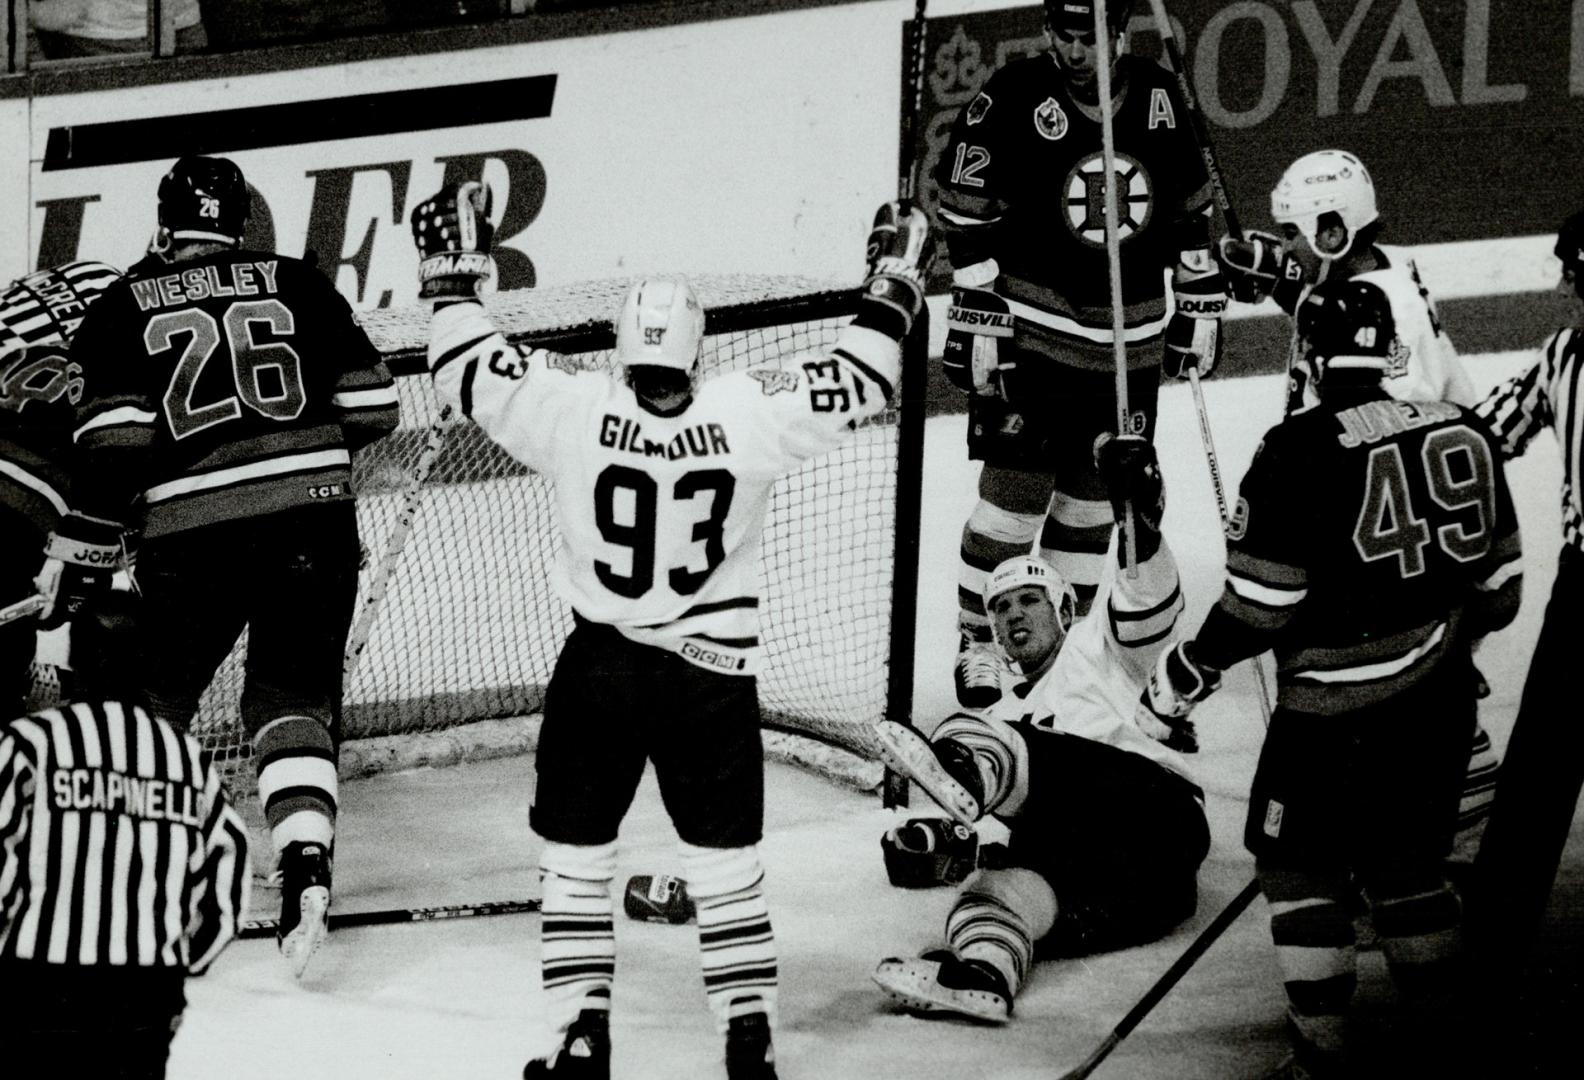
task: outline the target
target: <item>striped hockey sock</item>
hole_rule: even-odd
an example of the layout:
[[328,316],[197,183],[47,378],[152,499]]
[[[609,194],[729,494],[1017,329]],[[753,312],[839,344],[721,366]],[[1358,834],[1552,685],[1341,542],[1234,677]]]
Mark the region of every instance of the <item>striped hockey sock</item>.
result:
[[778,975],[774,937],[762,888],[763,873],[756,846],[712,850],[682,843],[681,858],[690,893],[696,902],[702,969],[708,1001],[719,1031],[724,1035],[734,1017],[763,1012],[775,1027]]

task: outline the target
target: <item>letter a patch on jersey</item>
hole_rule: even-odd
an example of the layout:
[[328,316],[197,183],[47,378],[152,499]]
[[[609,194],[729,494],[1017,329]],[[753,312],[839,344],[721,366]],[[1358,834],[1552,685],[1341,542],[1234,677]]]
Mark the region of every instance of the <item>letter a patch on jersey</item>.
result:
[[992,104],[992,100],[988,94],[981,92],[975,97],[966,110],[965,118],[968,126],[974,126],[981,122],[987,114]]

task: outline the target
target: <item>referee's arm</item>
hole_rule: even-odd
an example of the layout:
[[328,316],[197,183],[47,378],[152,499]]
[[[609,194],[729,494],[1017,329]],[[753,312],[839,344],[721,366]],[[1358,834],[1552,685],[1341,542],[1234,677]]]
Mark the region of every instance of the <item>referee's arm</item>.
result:
[[5,912],[12,906],[7,902],[23,880],[22,867],[37,773],[27,745],[6,726],[0,726],[0,939],[5,935]]
[[1553,413],[1547,393],[1548,370],[1554,368],[1556,354],[1566,330],[1553,336],[1540,351],[1540,355],[1529,369],[1499,385],[1474,407],[1475,412],[1494,435],[1504,457],[1510,459],[1521,455],[1535,436],[1543,429],[1554,425]]
[[247,828],[230,803],[213,764],[206,768],[204,800],[209,809],[202,831],[203,845],[194,855],[196,877],[189,902],[188,922],[189,974],[202,974],[236,934],[239,925],[248,915],[252,877]]

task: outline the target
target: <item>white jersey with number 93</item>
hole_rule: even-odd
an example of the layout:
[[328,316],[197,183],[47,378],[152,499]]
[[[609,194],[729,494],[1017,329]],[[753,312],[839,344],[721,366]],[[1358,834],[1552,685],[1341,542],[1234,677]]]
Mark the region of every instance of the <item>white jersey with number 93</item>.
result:
[[581,617],[613,626],[631,639],[675,651],[699,666],[734,674],[753,674],[761,657],[758,617],[761,532],[771,487],[781,475],[838,446],[859,422],[884,410],[900,371],[900,348],[895,338],[849,325],[828,353],[799,356],[782,367],[763,367],[721,374],[703,381],[688,408],[667,418],[645,410],[617,372],[583,369],[574,361],[543,350],[520,351],[496,331],[477,303],[443,307],[433,318],[429,356],[438,393],[473,419],[514,458],[553,479],[562,542],[555,571],[556,587]]

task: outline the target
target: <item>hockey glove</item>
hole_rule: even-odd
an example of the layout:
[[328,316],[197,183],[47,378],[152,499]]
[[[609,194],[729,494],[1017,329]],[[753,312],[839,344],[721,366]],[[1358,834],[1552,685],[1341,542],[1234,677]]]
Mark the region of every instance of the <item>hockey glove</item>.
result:
[[998,391],[993,379],[1002,368],[999,359],[999,340],[1012,337],[1014,325],[1013,317],[1005,300],[990,290],[955,287],[947,316],[947,331],[942,359],[943,372],[955,386],[972,393],[994,395]]
[[978,858],[978,837],[975,831],[962,824],[941,818],[913,818],[885,833],[881,839],[884,864],[891,884],[905,889],[960,884],[976,869]]
[[429,199],[415,207],[410,218],[411,229],[419,257],[419,300],[468,300],[477,298],[479,284],[491,275],[490,253],[494,228],[488,220],[490,189],[474,180],[458,185],[447,185]]
[[58,625],[79,611],[87,600],[108,590],[121,556],[121,531],[118,523],[69,511],[59,522],[46,541],[44,562],[33,584],[44,601],[40,614],[40,626],[47,629]]
[[[1135,545],[1140,562],[1149,559],[1158,549],[1165,499],[1163,480],[1155,448],[1141,435],[1117,435],[1104,431],[1095,441],[1094,452],[1097,470],[1106,487],[1115,520],[1120,524],[1126,521],[1126,507],[1130,503],[1137,533]],[[1126,551],[1126,544],[1121,544],[1118,551]]]
[[629,879],[625,892],[624,911],[632,919],[681,925],[690,921],[696,916],[696,907],[686,891],[686,884],[682,879],[669,875],[635,875]]
[[1221,356],[1221,322],[1228,305],[1225,279],[1207,250],[1182,251],[1181,261],[1174,271],[1175,310],[1166,326],[1163,371],[1167,376],[1180,379],[1188,377],[1189,368],[1196,367],[1201,376],[1210,376]]
[[1290,314],[1295,310],[1305,284],[1303,267],[1293,256],[1284,252],[1282,239],[1272,234],[1254,231],[1242,238],[1223,236],[1217,245],[1216,260],[1225,272],[1232,298],[1244,303],[1257,303],[1267,296],[1272,297],[1282,309]]
[[915,207],[889,201],[878,208],[866,247],[867,275],[863,288],[865,304],[861,305],[859,322],[899,339],[906,337],[924,302],[923,279],[932,255],[927,214]]
[[1188,642],[1179,642],[1161,653],[1135,713],[1135,723],[1150,737],[1181,753],[1195,753],[1198,749],[1196,729],[1189,716],[1194,706],[1205,699],[1219,687],[1221,679],[1220,671],[1196,663],[1191,656]]

